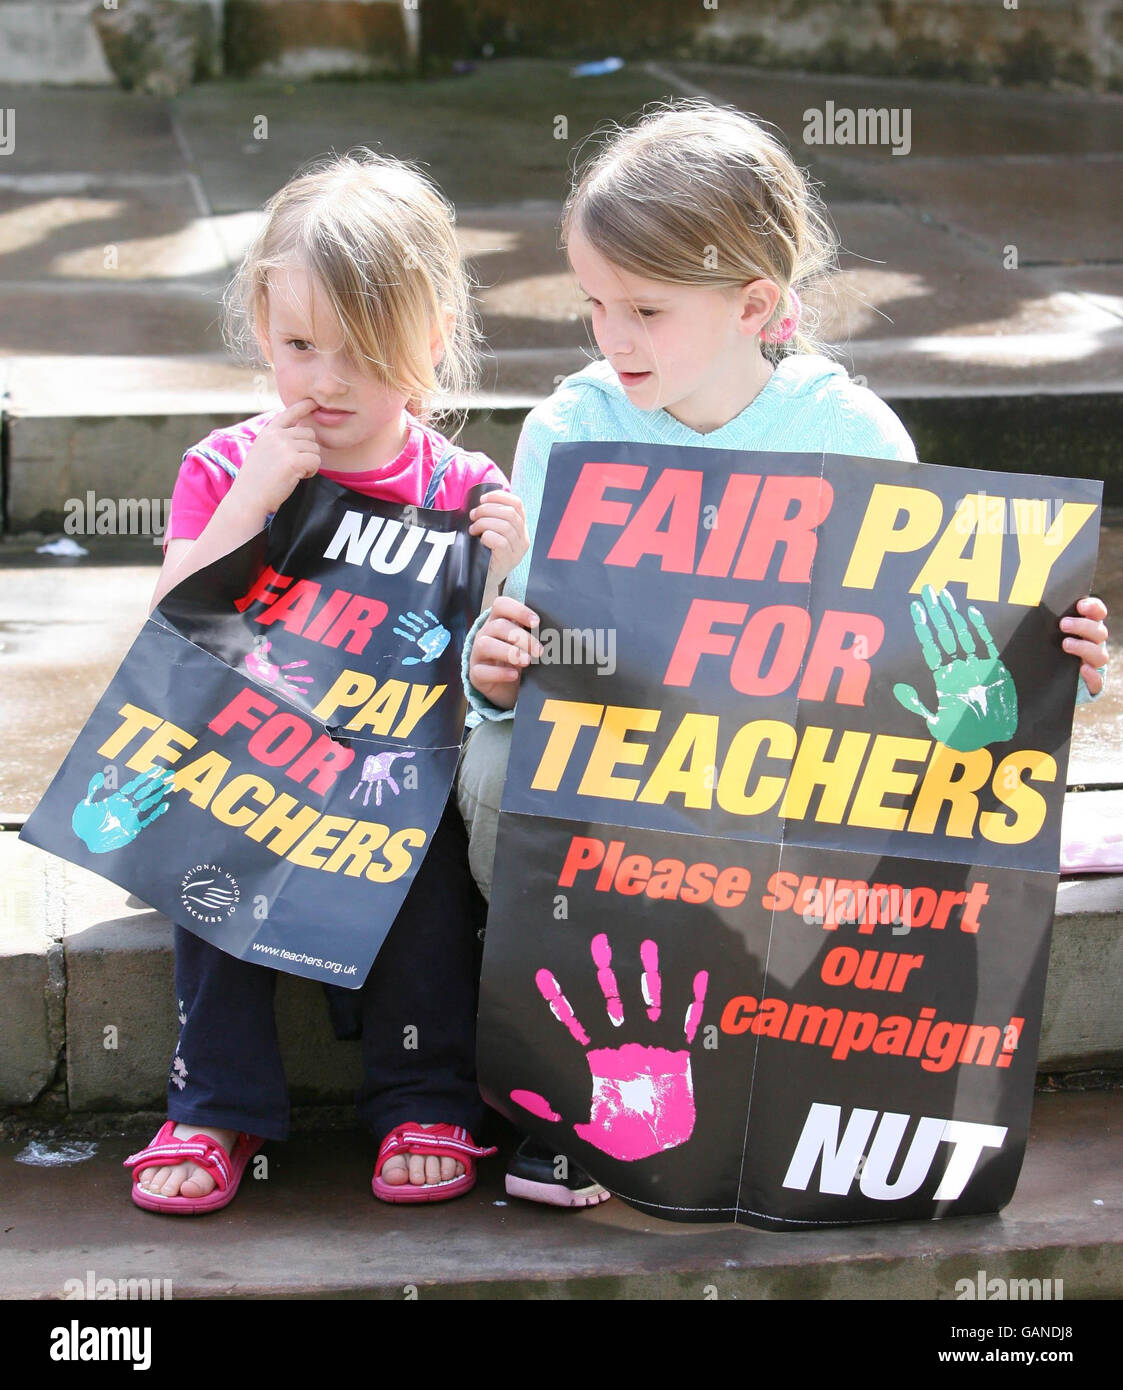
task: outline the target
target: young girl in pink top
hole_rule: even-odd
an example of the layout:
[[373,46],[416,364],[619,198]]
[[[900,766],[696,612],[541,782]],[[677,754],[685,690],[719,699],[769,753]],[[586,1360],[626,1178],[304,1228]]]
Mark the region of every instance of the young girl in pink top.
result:
[[[301,479],[317,474],[372,497],[408,504],[460,510],[476,483],[495,484],[473,513],[470,529],[492,551],[491,581],[502,580],[528,547],[523,509],[494,462],[454,446],[427,422],[435,394],[462,394],[473,379],[476,343],[468,289],[454,235],[452,209],[420,173],[399,162],[364,151],[323,162],[288,184],[267,205],[265,223],[227,294],[228,328],[233,342],[255,343],[274,372],[283,408],[213,432],[186,453],[174,492],[163,566],[151,606],[181,581],[259,533]],[[360,1118],[381,1143],[373,1181],[374,1194],[387,1201],[432,1201],[458,1195],[473,1186],[479,1149],[472,1136],[484,1113],[474,1076],[476,898],[457,809],[450,803],[397,918],[363,988],[350,996],[362,1018],[364,1081],[357,1100]],[[195,1214],[231,1201],[248,1160],[264,1141],[288,1136],[288,1099],[272,1013],[276,971],[231,957],[176,925],[176,985],[181,1033],[169,1080],[168,1120],[148,1148],[128,1158],[136,1204],[166,1213]],[[405,1026],[417,1027],[418,1048],[401,1046]]]

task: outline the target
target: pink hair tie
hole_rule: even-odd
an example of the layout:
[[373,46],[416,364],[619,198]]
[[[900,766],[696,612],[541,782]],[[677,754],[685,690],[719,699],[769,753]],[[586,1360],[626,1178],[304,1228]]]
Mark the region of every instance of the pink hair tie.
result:
[[772,327],[762,331],[760,336],[763,341],[771,343],[784,342],[791,338],[795,331],[799,321],[802,309],[800,298],[794,289],[790,289],[788,295],[791,308],[791,313]]

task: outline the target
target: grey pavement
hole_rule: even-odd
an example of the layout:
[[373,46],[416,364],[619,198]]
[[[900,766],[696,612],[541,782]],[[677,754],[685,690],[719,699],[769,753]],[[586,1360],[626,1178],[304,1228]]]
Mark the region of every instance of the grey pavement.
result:
[[[62,1298],[68,1280],[93,1278],[170,1280],[172,1298],[407,1298],[431,1298],[570,1299],[955,1299],[958,1279],[1061,1279],[1064,1299],[1116,1299],[1123,1295],[1123,1192],[1117,1159],[1123,1092],[1041,1093],[1036,1099],[1026,1159],[1014,1199],[1000,1215],[798,1232],[766,1232],[738,1226],[667,1223],[642,1215],[616,1199],[591,1210],[567,1212],[507,1199],[502,1189],[502,1156],[482,1161],[480,1182],[469,1196],[447,1204],[407,1208],[382,1205],[371,1196],[372,1144],[353,1131],[319,1133],[268,1146],[263,1176],[246,1178],[231,1207],[201,1220],[178,1221],[132,1207],[121,1159],[152,1136],[144,1130],[100,1139],[88,1160],[50,1168],[15,1161],[28,1148],[23,1140],[0,1144],[5,1214],[0,1240],[0,1290],[5,1298]],[[48,1151],[67,1141],[44,1141]]]
[[[826,334],[848,367],[896,407],[930,462],[1104,476],[1112,500],[1123,502],[1117,444],[1123,373],[1123,270],[1116,216],[1123,170],[1123,100],[691,65],[637,65],[593,82],[571,80],[566,64],[519,61],[481,65],[472,76],[432,81],[202,84],[169,101],[106,90],[0,88],[0,106],[16,109],[16,148],[0,162],[0,382],[8,533],[0,541],[0,654],[6,679],[0,709],[0,820],[12,826],[33,807],[143,621],[160,551],[149,542],[77,536],[90,553],[77,561],[35,556],[36,530],[57,529],[66,497],[168,497],[182,450],[214,426],[275,405],[269,376],[227,358],[221,337],[221,290],[259,223],[261,204],[309,157],[366,142],[424,162],[457,206],[461,247],[475,277],[490,356],[481,393],[470,401],[465,440],[508,467],[523,412],[594,351],[557,239],[557,218],[579,142],[604,119],[628,120],[646,102],[673,95],[711,95],[776,122],[818,181],[842,240],[841,275],[819,299]],[[0,1297],[57,1297],[68,1277],[172,1277],[178,1297],[349,1295],[397,1297],[411,1283],[425,1296],[694,1297],[709,1283],[724,1297],[947,1297],[964,1274],[1065,1278],[1066,1297],[1117,1297],[1123,1289],[1117,1169],[1120,1092],[1039,1094],[1027,1163],[1014,1203],[999,1217],[786,1236],[724,1227],[666,1226],[616,1203],[578,1215],[503,1203],[499,1160],[486,1165],[478,1192],[438,1211],[386,1209],[369,1197],[369,1147],[351,1131],[297,1138],[270,1151],[269,1176],[208,1222],[167,1223],[129,1205],[119,1158],[152,1130],[102,1138],[90,1162],[48,1169],[14,1162],[24,1142],[0,1145],[6,1220],[0,1224]],[[0,935],[0,1084],[6,1097],[112,1116],[157,1105],[171,1036],[169,924],[97,877],[52,859],[0,835],[5,910]],[[1067,881],[1059,893],[1042,1061],[1059,1071],[1118,1064],[1123,1041],[1102,981],[1118,975],[1120,879]],[[321,1108],[344,1103],[355,1073],[354,1047],[331,1039],[317,990],[293,979],[280,992],[281,1023],[296,1102]],[[1123,687],[1114,681],[1108,697],[1076,713],[1069,783],[1091,787],[1123,784]],[[803,144],[804,111],[827,104],[908,109],[912,150]],[[1095,591],[1123,612],[1123,513],[1108,512]],[[124,1046],[101,1045],[109,1023]]]
[[[647,102],[700,91],[774,121],[816,178],[843,240],[842,275],[824,301],[826,334],[882,394],[1118,389],[1123,361],[1123,270],[1115,212],[1123,176],[1123,100],[861,78],[767,74],[695,64],[635,66],[591,82],[569,78],[566,64],[512,61],[483,65],[471,76],[420,82],[204,82],[171,101],[104,91],[0,89],[0,103],[16,108],[16,145],[0,173],[0,354],[11,359],[11,409],[17,416],[38,413],[57,397],[57,383],[19,371],[28,357],[178,360],[168,394],[193,392],[192,365],[206,374],[223,358],[217,306],[222,284],[256,227],[261,205],[305,160],[363,142],[424,163],[458,206],[464,251],[480,281],[485,330],[496,355],[489,389],[517,399],[549,393],[556,367],[568,371],[591,343],[556,241],[558,212],[580,142],[604,120],[626,120]],[[881,147],[805,145],[803,112],[831,101],[840,106],[897,106],[911,113],[911,150],[902,158]],[[124,411],[145,375],[123,366],[116,383],[104,381],[102,397]],[[1018,269],[1004,267],[1005,247],[1017,247]]]
[[[1108,501],[1123,502],[1123,461],[1118,451],[1123,375],[1123,268],[1116,214],[1123,171],[1123,99],[698,65],[633,65],[600,80],[573,80],[566,64],[517,60],[483,64],[472,75],[421,82],[205,82],[170,100],[106,90],[0,88],[0,104],[16,109],[15,148],[0,164],[0,405],[7,420],[5,506],[11,529],[58,531],[66,499],[86,495],[168,498],[183,449],[215,426],[277,404],[267,372],[233,362],[222,348],[221,289],[259,223],[261,203],[310,157],[366,142],[423,162],[457,204],[461,245],[475,278],[491,355],[463,437],[508,468],[523,412],[592,354],[591,336],[556,239],[559,208],[580,142],[606,119],[625,120],[653,99],[704,94],[773,121],[817,180],[842,240],[841,274],[819,298],[826,334],[849,366],[898,409],[928,461],[1105,477]],[[66,588],[65,605],[45,574],[31,580],[18,536],[2,539],[5,665],[22,698],[0,716],[18,751],[0,786],[0,812],[27,810],[127,645],[129,601],[106,608],[98,597],[109,577]],[[827,105],[907,110],[911,149],[804,144],[804,113]],[[1076,719],[1072,781],[1089,783],[1123,779],[1123,698],[1113,693]],[[1117,611],[1122,598],[1118,531],[1108,523],[1096,587]],[[57,686],[65,713],[57,728],[37,727],[38,697]],[[66,608],[67,656],[39,659]],[[83,634],[92,614],[114,613],[98,637]]]

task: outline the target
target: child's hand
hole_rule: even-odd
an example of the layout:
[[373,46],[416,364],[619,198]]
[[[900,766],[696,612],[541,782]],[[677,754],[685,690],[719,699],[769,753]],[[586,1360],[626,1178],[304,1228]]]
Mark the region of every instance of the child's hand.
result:
[[261,509],[263,515],[277,511],[301,479],[314,476],[321,464],[320,449],[313,427],[300,422],[318,405],[312,398],[305,398],[284,409],[268,423],[251,447],[230,491],[245,505]]
[[493,579],[501,581],[512,571],[530,548],[530,542],[523,504],[520,498],[511,491],[495,490],[484,495],[481,503],[470,511],[471,524],[468,532],[481,538],[482,542],[491,552],[490,572]]
[[541,655],[542,647],[531,631],[539,624],[539,617],[524,604],[512,598],[500,595],[492,605],[488,620],[477,632],[469,659],[469,678],[473,686],[493,704],[505,709],[512,709],[516,703],[522,670],[532,659]]
[[1081,658],[1080,672],[1091,695],[1099,694],[1104,682],[1099,669],[1106,666],[1108,658],[1106,646],[1108,630],[1103,620],[1107,617],[1107,606],[1098,598],[1086,597],[1077,602],[1078,617],[1061,618],[1060,627],[1066,635],[1063,641],[1064,650]]

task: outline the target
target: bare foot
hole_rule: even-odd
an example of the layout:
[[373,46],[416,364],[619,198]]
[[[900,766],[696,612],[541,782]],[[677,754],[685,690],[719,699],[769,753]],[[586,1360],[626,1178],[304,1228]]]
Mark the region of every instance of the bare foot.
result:
[[[181,1196],[189,1199],[202,1198],[214,1190],[216,1183],[210,1173],[192,1161],[187,1160],[177,1165],[145,1168],[139,1175],[138,1184],[144,1191],[167,1197]],[[189,1139],[198,1134],[213,1138],[230,1154],[238,1136],[238,1131],[187,1124],[176,1124],[174,1130],[175,1138]]]
[[[461,1162],[450,1157],[428,1154],[406,1153],[393,1155],[385,1161],[381,1171],[382,1178],[390,1185],[396,1186],[411,1183],[416,1186],[431,1185],[452,1180],[463,1175],[466,1170]],[[433,1128],[431,1124],[421,1124],[419,1128]]]

